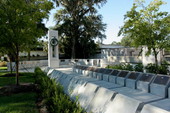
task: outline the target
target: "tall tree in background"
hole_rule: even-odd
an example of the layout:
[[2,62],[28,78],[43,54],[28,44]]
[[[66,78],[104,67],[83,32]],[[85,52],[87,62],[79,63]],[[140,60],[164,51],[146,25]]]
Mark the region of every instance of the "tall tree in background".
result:
[[148,50],[147,55],[151,54],[152,51],[154,55],[156,67],[158,66],[158,62],[157,57],[158,53],[165,48],[170,47],[170,22],[168,12],[165,12],[159,11],[159,7],[165,3],[161,0],[154,0],[147,6],[145,6],[143,0],[136,0],[138,1],[134,3],[132,8],[125,16],[125,23],[124,25],[121,29],[119,33],[120,36],[121,34],[125,36],[130,34],[130,38],[132,39],[132,43],[137,47],[142,46],[144,45],[148,47]]
[[124,35],[124,36],[121,40],[121,42],[120,42],[122,46],[129,47],[133,47],[134,46],[133,41],[130,34],[128,34]]
[[105,34],[104,33],[106,26],[106,25],[102,23],[102,16],[97,14],[97,11],[96,6],[100,7],[102,5],[107,1],[105,0],[61,0],[56,3],[60,6],[61,6],[61,9],[57,11],[56,15],[55,13],[56,24],[55,29],[57,29],[61,38],[61,42],[60,45],[65,48],[63,48],[63,52],[67,55],[69,55],[66,57],[77,58],[87,58],[89,55],[90,54],[94,53],[97,48],[97,46],[94,41],[94,39],[98,38],[102,39],[105,38]]
[[28,50],[26,49],[30,46],[27,45],[33,44],[34,41],[45,34],[44,29],[38,26],[43,24],[41,24],[43,18],[47,18],[48,16],[49,11],[53,8],[53,3],[47,0],[0,0],[0,46],[5,46],[3,47],[11,53],[14,57],[15,55],[16,71],[16,82],[18,86],[19,84],[19,75],[18,71],[19,63],[19,52],[21,51]]

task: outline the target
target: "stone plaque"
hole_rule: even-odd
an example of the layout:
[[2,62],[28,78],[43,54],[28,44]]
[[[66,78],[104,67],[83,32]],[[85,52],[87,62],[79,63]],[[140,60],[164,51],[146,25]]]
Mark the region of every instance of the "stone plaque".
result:
[[119,75],[117,76],[122,77],[126,77],[126,75],[130,72],[126,71],[121,71]]
[[129,76],[127,77],[130,79],[131,79],[135,80],[139,77],[140,73],[135,72],[131,72]]
[[76,68],[79,69],[80,69],[80,65],[76,65]]
[[87,70],[88,68],[89,67],[85,66],[84,65],[83,70]]
[[104,75],[105,74],[109,74],[114,70],[110,69],[105,69]]
[[100,72],[100,68],[97,68],[93,71],[97,72]]
[[113,70],[111,74],[111,75],[116,76],[117,76],[117,74],[121,71],[117,70]]
[[149,82],[154,78],[154,74],[142,74],[141,79],[140,77],[140,81]]
[[153,83],[158,84],[165,85],[169,82],[170,78],[169,76],[159,75],[158,75],[153,82]]
[[99,71],[99,73],[103,73],[107,70],[105,68],[101,68]]

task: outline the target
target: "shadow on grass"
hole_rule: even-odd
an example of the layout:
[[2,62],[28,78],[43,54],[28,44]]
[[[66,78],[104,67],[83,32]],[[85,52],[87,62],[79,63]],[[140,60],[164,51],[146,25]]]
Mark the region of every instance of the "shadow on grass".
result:
[[24,93],[14,94],[10,96],[0,96],[0,113],[38,113],[38,109],[37,111],[35,103],[36,97],[36,93],[32,93],[32,92],[30,93]]
[[[5,73],[0,73],[0,87],[4,86],[9,85],[15,84],[16,82],[15,74],[8,76],[9,74],[9,72]],[[19,82],[22,83],[34,83],[35,82],[35,78],[33,74],[34,73],[20,73],[19,76]]]

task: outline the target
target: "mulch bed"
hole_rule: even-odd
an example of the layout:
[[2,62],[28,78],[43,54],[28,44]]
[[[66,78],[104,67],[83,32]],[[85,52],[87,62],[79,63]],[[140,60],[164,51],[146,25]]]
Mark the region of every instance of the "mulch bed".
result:
[[0,88],[0,96],[3,95],[8,95],[20,93],[25,92],[31,92],[36,91],[36,89],[35,84],[29,83],[23,83],[19,85],[8,85]]
[[[10,73],[6,73],[8,74],[5,74],[1,76],[0,77],[15,77],[16,75],[16,73],[11,73],[13,74]],[[19,74],[19,76],[24,76],[21,74]]]

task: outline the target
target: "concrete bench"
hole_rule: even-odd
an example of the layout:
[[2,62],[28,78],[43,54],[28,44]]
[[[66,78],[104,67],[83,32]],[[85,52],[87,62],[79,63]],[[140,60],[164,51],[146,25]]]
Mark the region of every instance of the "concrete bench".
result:
[[115,80],[117,81],[115,81],[117,85],[118,84],[124,86],[125,86],[126,82],[125,79],[126,81],[126,79],[129,75],[129,71],[121,71],[118,75]]
[[99,68],[94,72],[93,73],[93,77],[98,79],[99,80],[103,80],[103,73],[105,73],[106,69],[104,68]]
[[93,78],[97,78],[97,74],[98,74],[101,68],[95,68],[93,71],[92,76]]
[[[170,76],[157,75],[159,76],[156,78],[155,79],[153,83],[152,85],[151,83],[151,93],[152,93],[163,96],[167,96],[168,97],[162,100],[157,101],[150,103],[149,103],[145,105],[144,106],[141,112],[142,113],[170,113],[170,87],[167,89],[168,88],[165,86],[170,86],[170,80]],[[168,94],[167,95],[163,93],[167,93],[165,92],[168,91]]]
[[106,88],[100,87],[96,93],[94,97],[89,104],[86,110],[87,112],[100,113],[104,113],[104,110],[108,102],[113,99],[116,94],[115,92],[110,90]]
[[[137,89],[141,89],[140,90],[136,90],[128,88],[122,87],[124,88],[111,89],[114,91],[119,93],[119,95],[116,95],[115,99],[119,100],[123,98],[124,98],[125,102],[124,102],[121,104],[125,103],[124,104],[128,102],[130,103],[134,102],[132,103],[137,102],[134,104],[139,106],[126,105],[126,109],[130,109],[133,110],[128,112],[140,112],[142,109],[144,104],[146,104],[154,101],[158,101],[164,99],[166,94],[163,94],[167,92],[164,92],[166,90],[169,83],[165,82],[166,83],[162,84],[163,85],[160,90],[162,91],[164,91],[160,93],[157,91],[159,90],[152,87],[149,87],[149,86],[156,85],[156,86],[161,84],[159,83],[163,83],[161,82],[157,82],[158,78],[160,78],[160,76],[153,77],[151,76],[155,76],[150,74],[147,76],[152,79],[145,79],[146,75],[144,74],[143,73],[143,78],[142,76],[139,80],[140,83],[140,80],[145,80],[145,82],[149,82],[152,84],[145,83],[147,84],[143,85],[143,86],[147,86],[145,85],[148,84],[148,85],[149,88],[147,93],[145,88],[144,90],[143,87],[139,86],[139,88],[137,84]],[[118,101],[113,101],[112,103],[111,101],[112,105],[118,104],[119,103],[115,103]],[[119,107],[114,109],[120,110],[119,108],[121,107]],[[155,79],[153,80],[152,80],[153,78]]]
[[[99,70],[95,71],[96,68],[90,67],[81,66],[79,73],[74,72],[69,70],[67,71],[48,69],[46,69],[49,77],[54,78],[63,86],[65,93],[69,95],[74,101],[78,95],[78,101],[85,110],[89,112],[98,112],[113,113],[111,112],[118,113],[135,113],[139,112],[144,113],[170,113],[170,78],[169,76],[149,74],[124,71],[116,70],[104,69],[104,72],[100,67]],[[98,74],[100,79],[100,74],[101,73],[101,80],[96,79]],[[84,72],[88,72],[88,76],[84,76]],[[96,73],[96,78],[92,78],[94,73]],[[103,76],[106,75],[106,77]]]
[[109,74],[112,76],[109,76],[109,82],[114,83],[116,83],[116,79],[117,75],[122,71],[119,70],[114,70]]
[[[136,95],[137,96],[138,94],[141,95],[141,96],[139,96],[139,100],[140,98],[141,97],[142,100],[142,94],[143,95],[148,94],[150,90],[150,85],[152,82],[155,76],[152,74],[141,74],[140,76],[138,75],[137,79],[136,77],[137,83],[137,84],[136,86],[134,82],[133,86],[129,86],[128,84],[129,84],[127,81],[126,87],[119,88],[115,89],[110,89],[112,90],[122,94],[125,95],[132,97],[134,96],[134,99]],[[128,79],[127,77],[127,80],[128,82],[130,77],[131,79],[130,75]],[[147,76],[149,79],[146,79]],[[136,87],[136,89],[133,88]],[[139,80],[138,78],[139,76]],[[147,102],[147,99],[146,100]]]
[[92,67],[88,69],[88,76],[92,78],[93,78],[93,72],[95,72],[96,68]]
[[170,79],[170,76],[160,75],[158,75],[151,84],[150,87],[150,93],[155,94],[153,95],[157,95],[163,97],[167,97],[168,95],[168,87]]
[[104,71],[103,74],[103,81],[104,81],[108,82],[109,80],[109,78],[110,74],[115,70],[110,69],[106,69],[105,73]]
[[87,76],[88,76],[89,73],[88,69],[89,71],[91,67],[85,67],[82,71],[82,75]]
[[130,72],[130,73],[126,80],[126,86],[127,88],[136,89],[137,87],[137,82],[140,78],[141,77],[141,73],[137,72]]
[[80,74],[82,74],[82,69],[83,71],[84,66],[79,65],[77,69],[77,73]]
[[97,92],[98,88],[98,86],[94,84],[91,83],[87,83],[81,86],[80,87],[78,91],[77,90],[78,101],[81,106],[85,109],[87,109],[88,106],[94,97],[96,92]]
[[82,66],[79,71],[81,71],[79,73],[84,75],[84,71],[85,71],[89,68],[86,66]]
[[[124,81],[127,75],[128,75],[128,71],[123,71],[119,72],[118,70],[113,70],[115,71],[111,74],[117,74],[117,79],[118,77],[117,81],[118,79],[117,83],[102,81],[98,80],[100,81],[94,81],[90,83],[92,83],[98,85],[100,87],[109,88],[107,89],[114,88],[123,87],[125,83],[125,81]],[[116,77],[115,78],[116,80]]]
[[[138,90],[137,90],[130,88],[126,83],[127,87],[114,88],[112,89],[111,90],[118,93],[115,97],[114,100],[110,101],[105,109],[105,112],[107,113],[111,112],[120,113],[127,113],[127,112],[131,113],[135,113],[137,110],[140,104],[143,102],[142,99],[145,99],[145,102],[148,98],[148,95],[143,95],[141,94],[143,87],[138,87],[137,85]],[[132,75],[134,76],[133,74],[129,74],[129,77],[128,75],[127,80],[131,78],[132,80],[132,78],[136,78],[137,81],[138,77],[131,77]],[[140,79],[144,80],[146,79],[144,79],[146,75],[144,74],[142,75],[141,76],[139,80],[140,82]],[[145,84],[149,84],[146,81],[145,82],[147,83]],[[153,81],[151,80],[149,81],[148,82],[149,82]],[[134,86],[133,87],[136,85],[134,84],[133,84]],[[140,95],[137,96],[137,94],[138,94]],[[136,96],[136,99],[135,97]],[[120,106],[121,105],[123,106]],[[115,112],[116,111],[118,112]]]

